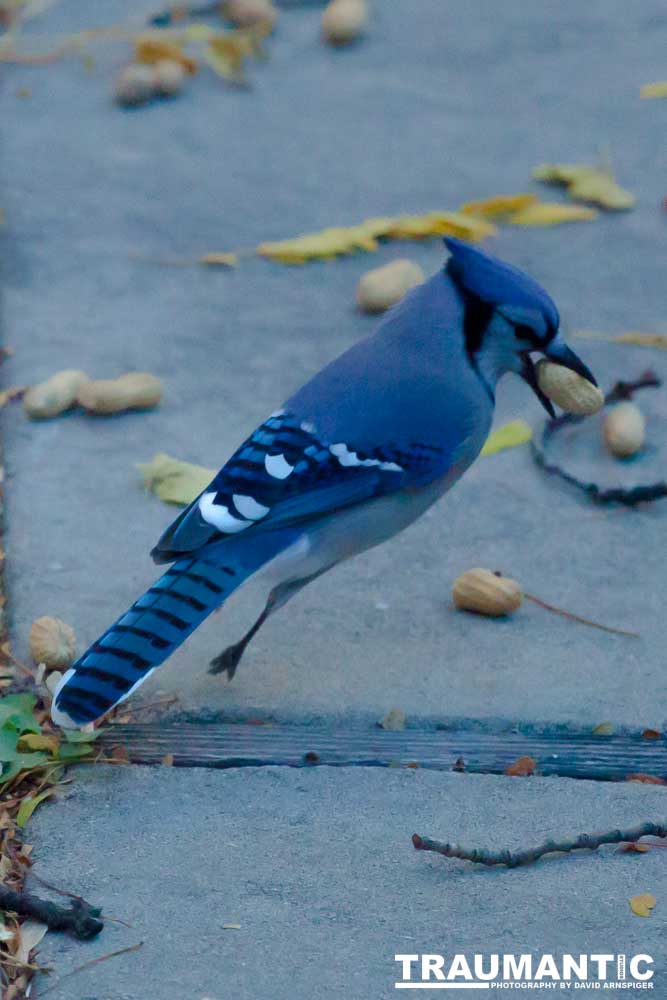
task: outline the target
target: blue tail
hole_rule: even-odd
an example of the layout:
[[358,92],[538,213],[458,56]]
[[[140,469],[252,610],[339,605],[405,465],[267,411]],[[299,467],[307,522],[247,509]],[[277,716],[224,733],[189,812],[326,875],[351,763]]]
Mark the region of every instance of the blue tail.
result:
[[56,724],[68,728],[84,725],[97,719],[126,698],[235,590],[259,565],[241,566],[235,561],[217,565],[194,558],[185,558],[178,561],[152,586],[79,658],[63,677],[54,696],[51,716]]

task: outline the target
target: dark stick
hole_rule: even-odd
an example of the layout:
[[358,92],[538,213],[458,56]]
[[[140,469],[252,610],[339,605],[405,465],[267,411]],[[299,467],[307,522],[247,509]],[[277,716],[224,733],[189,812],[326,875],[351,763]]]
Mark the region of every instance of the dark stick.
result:
[[500,851],[489,851],[481,849],[470,849],[413,834],[412,843],[416,850],[430,851],[442,854],[446,857],[462,859],[487,866],[503,865],[509,868],[519,867],[533,863],[545,855],[552,853],[566,853],[581,849],[594,850],[605,844],[628,842],[634,842],[647,835],[667,838],[667,824],[647,822],[627,831],[616,830],[597,834],[583,834],[575,838],[561,841],[550,840],[537,847],[513,853],[508,850]]
[[[535,439],[531,443],[531,449],[534,461],[545,473],[557,476],[569,484],[587,494],[594,503],[601,504],[619,503],[632,508],[640,503],[656,500],[667,496],[667,482],[662,481],[652,484],[641,485],[628,489],[617,487],[602,489],[596,484],[580,480],[547,459],[548,446],[555,434],[564,427],[576,425],[586,418],[571,414],[564,414],[554,420],[548,420],[544,426],[540,444]],[[661,386],[661,380],[649,369],[638,380],[631,382],[618,381],[605,398],[605,405],[632,398],[635,392],[644,388]]]
[[24,892],[17,892],[5,886],[0,885],[0,910],[15,913],[21,916],[31,917],[47,925],[50,929],[68,931],[81,940],[88,940],[96,936],[103,928],[104,924],[100,917],[101,909],[95,908],[79,897],[74,898],[69,907],[64,907],[58,904]]

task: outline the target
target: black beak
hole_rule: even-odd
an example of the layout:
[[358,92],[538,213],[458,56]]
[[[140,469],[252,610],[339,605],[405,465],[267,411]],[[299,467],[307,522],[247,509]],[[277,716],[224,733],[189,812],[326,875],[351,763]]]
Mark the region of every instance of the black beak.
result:
[[567,345],[558,334],[552,340],[544,352],[547,358],[573,371],[597,387],[597,381],[589,369]]
[[551,418],[555,420],[556,414],[551,402],[542,391],[538,384],[535,365],[527,352],[523,358],[523,366],[519,374],[526,383],[533,391]]

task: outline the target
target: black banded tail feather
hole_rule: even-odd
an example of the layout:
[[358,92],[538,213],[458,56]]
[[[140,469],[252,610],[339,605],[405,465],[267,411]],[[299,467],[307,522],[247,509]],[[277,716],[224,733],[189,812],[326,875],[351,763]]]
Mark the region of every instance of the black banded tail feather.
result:
[[97,719],[126,698],[243,582],[250,575],[248,570],[228,563],[220,567],[196,558],[185,558],[178,561],[137,600],[74,664],[63,677],[54,696],[52,716],[57,724],[66,727],[80,726]]

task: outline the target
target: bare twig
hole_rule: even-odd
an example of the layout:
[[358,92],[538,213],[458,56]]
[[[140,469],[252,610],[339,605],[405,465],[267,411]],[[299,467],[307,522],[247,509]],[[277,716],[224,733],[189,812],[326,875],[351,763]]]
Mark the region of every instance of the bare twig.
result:
[[[545,423],[540,442],[535,438],[531,441],[531,450],[533,458],[538,467],[548,474],[557,476],[568,484],[585,493],[596,504],[622,504],[629,507],[667,497],[667,482],[662,481],[651,484],[644,484],[630,488],[618,487],[603,489],[598,484],[581,480],[554,463],[549,461],[547,455],[549,444],[556,433],[564,427],[580,424],[584,417],[567,413]],[[632,398],[635,392],[648,387],[658,388],[662,383],[652,370],[647,370],[638,380],[630,382],[618,381],[605,398],[605,405]]]
[[143,941],[101,956],[85,963],[65,975],[60,977],[50,986],[39,994],[40,999],[58,986],[65,980],[100,963],[119,956],[139,950],[143,945]]
[[25,892],[18,892],[0,884],[0,910],[17,913],[18,915],[31,917],[47,925],[50,929],[69,931],[76,937],[82,940],[87,940],[96,936],[103,928],[104,924],[100,918],[101,910],[92,906],[79,897],[75,898],[68,908]]
[[572,621],[580,623],[609,633],[627,636],[635,638],[640,638],[640,634],[636,632],[604,625],[560,608],[524,591],[523,594],[524,598],[549,611],[555,613]]
[[605,844],[628,842],[635,842],[645,836],[667,838],[667,823],[662,824],[647,822],[633,829],[623,831],[619,829],[597,834],[583,834],[575,838],[561,841],[550,840],[537,847],[513,853],[508,850],[492,851],[481,849],[471,849],[439,841],[413,834],[412,843],[416,850],[436,852],[450,858],[457,858],[488,866],[504,865],[509,868],[524,866],[535,862],[545,855],[553,853],[567,853],[578,850],[595,850]]

